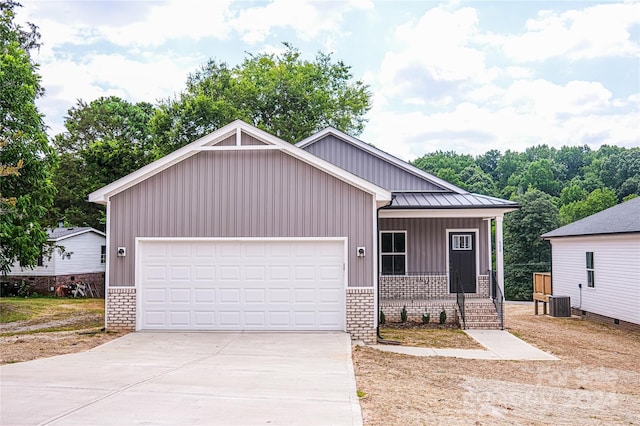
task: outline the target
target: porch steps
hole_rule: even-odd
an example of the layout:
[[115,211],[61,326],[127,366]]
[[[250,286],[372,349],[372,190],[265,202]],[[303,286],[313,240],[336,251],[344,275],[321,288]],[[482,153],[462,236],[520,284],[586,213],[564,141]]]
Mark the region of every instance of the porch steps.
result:
[[492,301],[472,301],[467,300],[465,307],[465,329],[494,330],[500,329],[500,320],[495,307]]

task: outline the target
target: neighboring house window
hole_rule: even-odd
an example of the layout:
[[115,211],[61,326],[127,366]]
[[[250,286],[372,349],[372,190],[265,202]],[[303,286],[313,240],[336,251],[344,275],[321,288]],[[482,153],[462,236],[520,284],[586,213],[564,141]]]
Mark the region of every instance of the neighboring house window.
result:
[[406,271],[406,232],[402,231],[398,232],[381,232],[381,261],[382,267],[381,271],[382,275],[405,275]]
[[37,265],[38,267],[42,267],[44,263],[43,262],[43,256],[42,254],[38,256],[37,261]]
[[473,249],[471,235],[453,235],[452,242],[453,246],[453,250],[471,250]]
[[586,252],[586,259],[587,281],[587,286],[593,288],[595,287],[594,266],[594,253],[592,252]]
[[106,246],[104,245],[102,246],[101,247],[101,252],[100,263],[106,263]]

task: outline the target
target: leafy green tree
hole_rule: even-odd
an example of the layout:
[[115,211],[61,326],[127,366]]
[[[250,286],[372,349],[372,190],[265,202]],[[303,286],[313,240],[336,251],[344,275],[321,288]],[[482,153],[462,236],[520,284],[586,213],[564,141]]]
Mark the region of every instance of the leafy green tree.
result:
[[500,151],[494,149],[489,151],[484,154],[477,157],[476,159],[476,163],[485,173],[489,174],[494,182],[499,180],[498,167],[498,163],[501,157]]
[[570,202],[562,206],[559,211],[560,224],[565,225],[604,210],[617,204],[618,199],[615,192],[608,188],[598,188],[593,191],[584,199]]
[[481,194],[494,196],[497,195],[495,184],[490,174],[486,173],[478,166],[467,166],[460,174],[461,186],[471,192]]
[[603,159],[600,175],[602,182],[608,187],[614,190],[620,199],[632,193],[637,193],[640,180],[640,148],[636,148],[626,149],[622,148],[619,152],[610,155]]
[[266,54],[248,55],[241,65],[230,68],[227,63],[211,60],[188,78],[186,88],[179,96],[162,101],[152,121],[153,132],[157,143],[158,155],[164,155],[236,119],[242,119],[291,143],[295,143],[321,129],[330,126],[354,135],[361,133],[365,122],[364,116],[370,108],[370,93],[367,85],[359,81],[352,81],[351,69],[341,61],[334,62],[330,54],[319,53],[313,61],[302,60],[300,51],[285,43],[286,50],[280,54]]
[[5,275],[16,260],[24,267],[34,267],[42,250],[47,244],[45,217],[47,209],[52,205],[55,189],[50,180],[50,169],[55,163],[55,155],[49,146],[42,117],[38,111],[34,101],[44,93],[37,70],[38,66],[30,56],[30,51],[39,47],[40,36],[35,25],[29,24],[27,30],[14,22],[15,9],[20,5],[12,1],[2,1],[0,5],[0,166],[2,173],[0,193],[2,201],[0,220],[0,272]]
[[530,188],[522,195],[514,198],[523,208],[505,215],[504,228],[505,280],[505,297],[509,300],[532,300],[532,272],[550,271],[550,244],[539,236],[558,227],[558,211],[555,198],[535,188]]
[[89,193],[136,170],[152,161],[153,157],[153,146],[149,126],[149,122],[154,112],[153,106],[145,102],[134,104],[117,97],[101,97],[89,103],[79,100],[76,105],[69,110],[65,122],[66,132],[55,136],[54,143],[60,157],[60,165],[55,171],[54,182],[58,190],[54,209],[49,213],[52,221],[64,220],[68,225],[89,226],[99,229],[104,229],[104,207],[86,201]]

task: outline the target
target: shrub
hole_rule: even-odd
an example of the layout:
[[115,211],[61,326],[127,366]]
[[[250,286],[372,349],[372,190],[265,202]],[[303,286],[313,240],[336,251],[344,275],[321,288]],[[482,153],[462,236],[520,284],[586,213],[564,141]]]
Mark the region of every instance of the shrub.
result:
[[382,310],[380,311],[379,322],[382,326],[383,325],[386,323],[386,317],[383,311]]
[[408,318],[407,309],[406,311],[406,306],[403,306],[403,308],[400,313],[401,321],[402,323],[406,323]]
[[446,311],[444,307],[442,307],[442,309],[439,315],[439,322],[440,324],[444,324],[446,321],[447,315]]
[[430,314],[428,312],[424,312],[426,313],[422,314],[422,320],[423,324],[428,324],[430,321]]

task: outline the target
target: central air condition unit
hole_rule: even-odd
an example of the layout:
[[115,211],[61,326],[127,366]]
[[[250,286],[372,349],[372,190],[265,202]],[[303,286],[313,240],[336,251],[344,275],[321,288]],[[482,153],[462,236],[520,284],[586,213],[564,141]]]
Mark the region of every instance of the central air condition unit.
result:
[[555,317],[571,317],[571,311],[570,296],[555,296],[551,295],[549,298],[549,304],[550,316]]

